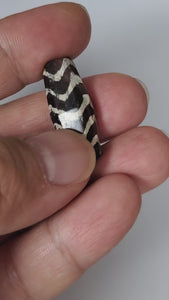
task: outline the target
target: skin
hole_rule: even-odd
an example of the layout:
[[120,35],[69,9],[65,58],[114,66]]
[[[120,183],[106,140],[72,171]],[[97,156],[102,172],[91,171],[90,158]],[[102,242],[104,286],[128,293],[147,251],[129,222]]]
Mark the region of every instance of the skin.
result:
[[[61,132],[51,131],[52,127],[47,105],[46,97],[44,92],[34,94],[4,105],[0,106],[0,233],[1,237],[0,256],[0,298],[4,300],[27,299],[51,299],[63,291],[82,275],[88,268],[112,249],[124,236],[135,222],[141,206],[141,193],[151,190],[168,178],[169,174],[169,138],[156,128],[150,127],[138,127],[145,117],[147,110],[147,104],[146,93],[138,81],[126,75],[110,73],[89,77],[84,79],[85,84],[92,98],[98,122],[98,131],[101,141],[110,141],[103,145],[103,154],[96,164],[93,150],[89,143],[78,135],[69,131]],[[2,99],[14,93],[30,83],[40,80],[42,76],[42,71],[46,62],[56,57],[67,56],[74,58],[84,50],[89,41],[91,27],[89,17],[86,12],[81,6],[70,3],[60,3],[38,8],[0,20],[0,58],[1,62],[0,75],[0,98]],[[75,145],[81,156],[83,172],[73,182],[58,184],[57,171],[50,180],[39,158],[43,152],[43,147],[45,139],[53,139],[58,147],[62,142]],[[56,161],[60,159],[61,153],[56,149]],[[85,186],[91,176],[89,184]],[[64,180],[64,167],[62,176]]]

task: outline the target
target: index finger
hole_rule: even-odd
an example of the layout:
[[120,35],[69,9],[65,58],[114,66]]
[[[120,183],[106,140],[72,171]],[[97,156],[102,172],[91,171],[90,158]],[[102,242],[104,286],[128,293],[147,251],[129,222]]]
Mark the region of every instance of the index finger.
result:
[[56,57],[61,57],[66,56],[75,57],[82,52],[89,42],[91,28],[89,16],[86,11],[81,5],[70,3],[57,3],[40,7],[2,19],[0,22],[0,61],[1,65],[0,72],[0,99],[4,98],[18,91],[26,85],[41,79],[43,68],[46,62]]

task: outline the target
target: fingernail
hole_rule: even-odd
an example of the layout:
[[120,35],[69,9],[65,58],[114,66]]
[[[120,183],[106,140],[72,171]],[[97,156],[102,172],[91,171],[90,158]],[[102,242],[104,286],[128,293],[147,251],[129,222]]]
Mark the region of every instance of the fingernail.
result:
[[95,153],[92,146],[90,144],[84,137],[83,135],[74,132],[70,130],[57,130],[53,131],[47,132],[31,138],[27,141],[35,150],[38,155],[41,164],[44,170],[45,175],[49,182],[56,184],[69,184],[75,182],[80,182],[84,181],[89,178],[94,168],[95,164]]
[[139,79],[136,78],[136,79],[143,88],[145,92],[147,100],[147,102],[149,102],[150,96],[148,88],[144,82]]

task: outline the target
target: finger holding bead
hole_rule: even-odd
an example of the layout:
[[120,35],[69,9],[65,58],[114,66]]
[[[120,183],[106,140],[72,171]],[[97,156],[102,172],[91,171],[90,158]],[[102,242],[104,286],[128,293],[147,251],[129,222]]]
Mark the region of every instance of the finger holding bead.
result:
[[1,60],[0,77],[0,100],[20,90],[26,85],[39,80],[42,78],[42,71],[46,62],[54,58],[69,55],[72,57],[76,57],[78,55],[84,50],[88,43],[90,38],[91,26],[89,16],[83,6],[73,3],[57,3],[39,7],[20,13],[8,17],[0,20],[0,56]]
[[142,127],[134,128],[116,137],[109,142],[104,145],[102,150],[103,154],[99,159],[93,174],[93,178],[94,182],[96,179],[109,174],[120,173],[126,174],[132,177],[137,184],[141,192],[144,193],[154,188],[159,185],[166,180],[169,176],[169,138],[161,131],[159,129],[148,126],[144,126]]
[[[137,80],[129,76],[122,74],[111,73],[107,74],[101,74],[82,79],[92,100],[96,117],[99,136],[101,141],[106,140],[137,126],[142,122],[146,114],[148,105],[146,93],[143,88]],[[49,113],[46,96],[44,91],[21,98],[9,103],[5,104],[0,107],[0,135],[16,135],[22,137],[24,137],[36,134],[49,130],[53,128]]]

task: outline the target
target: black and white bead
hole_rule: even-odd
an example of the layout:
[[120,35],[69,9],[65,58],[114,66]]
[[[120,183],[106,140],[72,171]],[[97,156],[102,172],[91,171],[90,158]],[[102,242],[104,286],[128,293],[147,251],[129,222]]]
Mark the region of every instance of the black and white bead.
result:
[[96,157],[99,157],[101,154],[101,150],[99,141],[97,133],[96,123],[93,106],[89,96],[87,92],[76,68],[73,62],[70,58],[60,58],[51,61],[46,64],[43,74],[48,104],[51,118],[55,128],[58,129],[71,129],[76,131],[85,135],[88,141],[92,144],[94,148],[96,153]]

